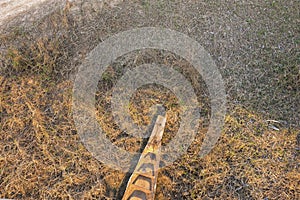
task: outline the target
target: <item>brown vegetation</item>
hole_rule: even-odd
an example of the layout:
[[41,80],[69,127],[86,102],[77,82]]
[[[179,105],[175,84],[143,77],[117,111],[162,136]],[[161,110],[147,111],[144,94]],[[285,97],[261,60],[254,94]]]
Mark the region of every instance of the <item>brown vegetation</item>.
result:
[[[300,141],[299,116],[300,82],[299,53],[299,1],[261,1],[245,3],[230,3],[222,1],[137,1],[123,2],[113,6],[92,1],[79,2],[62,10],[58,10],[28,26],[11,25],[2,30],[0,40],[0,198],[29,199],[116,199],[120,197],[126,183],[126,174],[113,170],[97,160],[86,150],[77,133],[72,116],[72,91],[74,75],[78,66],[91,49],[106,38],[115,33],[136,27],[149,26],[165,27],[177,30],[187,34],[199,41],[213,56],[225,80],[229,101],[223,133],[212,152],[204,158],[199,158],[198,153],[207,128],[210,111],[208,95],[205,84],[199,76],[193,77],[194,72],[187,62],[169,52],[150,50],[135,52],[118,59],[106,72],[99,83],[96,108],[98,120],[113,143],[130,151],[139,151],[146,141],[123,134],[113,122],[109,106],[111,89],[116,81],[127,68],[134,67],[132,59],[136,65],[153,62],[166,64],[176,68],[192,82],[198,96],[203,117],[197,136],[186,154],[171,165],[164,168],[159,172],[156,199],[299,199],[300,189],[299,157]],[[156,85],[151,85],[139,90],[132,99],[130,110],[133,118],[137,124],[150,124],[149,109],[153,104],[162,103],[167,109],[167,121],[163,144],[167,144],[177,131],[179,124],[180,104],[172,92]]]

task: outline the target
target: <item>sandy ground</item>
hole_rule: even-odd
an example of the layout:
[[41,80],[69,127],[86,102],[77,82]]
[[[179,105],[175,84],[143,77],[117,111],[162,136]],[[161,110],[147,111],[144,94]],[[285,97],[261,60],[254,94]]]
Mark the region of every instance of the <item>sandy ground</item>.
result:
[[[1,0],[0,3],[0,27],[10,23],[16,20],[21,21],[26,21],[28,20],[33,21],[37,18],[35,17],[40,17],[44,16],[50,12],[55,8],[61,5],[64,5],[65,1],[66,0],[55,0],[57,1],[51,0]],[[45,9],[45,4],[47,7],[47,9]]]
[[65,7],[67,2],[71,3],[73,10],[79,11],[77,10],[83,5],[88,5],[94,7],[101,8],[104,3],[113,8],[123,0],[91,0],[87,1],[83,0],[0,0],[0,32],[6,29],[10,29],[12,27],[22,25],[26,27],[30,27],[30,23],[31,24],[51,13],[58,9]]

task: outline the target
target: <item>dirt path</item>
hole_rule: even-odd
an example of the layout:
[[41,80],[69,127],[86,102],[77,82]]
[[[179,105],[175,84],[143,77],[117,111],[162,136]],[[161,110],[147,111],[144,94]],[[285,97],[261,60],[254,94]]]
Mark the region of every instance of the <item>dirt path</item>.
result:
[[123,0],[90,0],[86,1],[82,0],[0,0],[0,32],[8,28],[9,29],[17,24],[18,25],[22,24],[27,26],[31,23],[33,23],[58,9],[63,8],[67,2],[71,3],[73,9],[78,11],[79,7],[88,5],[88,6],[100,8],[105,4],[111,7],[115,6]]
[[23,21],[28,21],[26,20],[34,21],[38,17],[45,16],[45,15],[50,13],[55,8],[61,5],[64,5],[65,1],[66,0],[55,0],[57,1],[51,0],[2,0],[0,3],[0,27],[5,26],[8,24],[17,20],[22,22]]

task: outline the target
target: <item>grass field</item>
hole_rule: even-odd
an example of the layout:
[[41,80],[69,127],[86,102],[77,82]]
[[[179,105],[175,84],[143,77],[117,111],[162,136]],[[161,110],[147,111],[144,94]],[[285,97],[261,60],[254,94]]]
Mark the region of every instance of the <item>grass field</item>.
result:
[[[147,27],[152,26],[172,29],[186,34],[198,41],[212,56],[224,79],[228,100],[225,122],[221,137],[212,151],[205,158],[199,158],[198,154],[209,123],[210,105],[206,84],[202,79],[185,60],[169,52],[154,50],[148,50],[133,52],[118,59],[112,64],[101,78],[96,95],[96,107],[97,119],[112,143],[129,151],[139,152],[145,144],[145,140],[130,137],[122,132],[113,121],[110,103],[112,88],[127,69],[146,63],[162,63],[175,68],[191,82],[198,97],[202,120],[196,137],[185,155],[172,164],[160,170],[158,180],[156,199],[236,199],[293,200],[300,199],[300,100],[300,59],[299,50],[300,32],[299,25],[300,5],[299,1],[201,1],[165,1],[161,0],[149,1],[109,1],[103,2],[94,0],[84,1],[78,0],[59,9],[33,23],[23,24],[14,23],[4,27],[0,32],[0,198],[23,199],[120,199],[129,175],[113,170],[93,157],[81,141],[76,129],[72,114],[72,92],[74,80],[78,67],[90,51],[111,35],[138,27]],[[177,132],[180,122],[180,103],[171,91],[156,85],[151,85],[139,89],[133,98],[130,107],[131,116],[137,124],[149,124],[151,120],[148,115],[153,104],[162,103],[167,109],[167,123],[162,143],[166,145]]]

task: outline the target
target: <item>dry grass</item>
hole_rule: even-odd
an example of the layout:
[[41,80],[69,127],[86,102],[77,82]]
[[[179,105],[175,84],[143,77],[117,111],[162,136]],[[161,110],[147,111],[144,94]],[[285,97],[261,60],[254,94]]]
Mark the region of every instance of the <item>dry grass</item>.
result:
[[[229,103],[223,134],[213,151],[204,158],[199,158],[197,154],[207,127],[210,110],[205,84],[188,63],[176,56],[168,52],[148,50],[130,54],[118,59],[106,72],[99,83],[96,97],[98,120],[107,133],[107,137],[115,144],[130,151],[140,151],[145,142],[122,133],[113,122],[110,107],[110,95],[113,85],[126,69],[145,63],[164,63],[178,70],[188,78],[195,88],[202,111],[203,120],[197,136],[186,154],[172,165],[161,170],[158,177],[157,199],[300,199],[299,156],[300,143],[299,114],[300,83],[299,54],[299,1],[270,1],[242,3],[225,3],[221,1],[206,2],[190,1],[157,1],[125,2],[112,7],[106,4],[97,4],[96,0],[59,10],[40,20],[31,27],[11,26],[2,31],[0,39],[0,179],[0,198],[29,199],[118,199],[122,194],[128,175],[110,169],[93,157],[82,144],[76,130],[72,117],[72,99],[73,76],[77,66],[91,49],[98,43],[114,33],[135,27],[148,26],[168,27],[185,33],[196,39],[212,54],[226,82]],[[167,109],[168,119],[163,143],[167,144],[177,131],[179,123],[180,104],[170,91],[159,86],[151,85],[139,90],[132,99],[131,114],[137,124],[150,124],[149,109],[154,103],[163,103]]]

